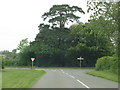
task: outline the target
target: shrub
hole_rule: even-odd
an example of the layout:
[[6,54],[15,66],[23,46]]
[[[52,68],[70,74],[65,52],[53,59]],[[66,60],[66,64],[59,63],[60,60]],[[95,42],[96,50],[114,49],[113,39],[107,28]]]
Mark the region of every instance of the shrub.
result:
[[18,60],[16,59],[5,59],[4,62],[3,62],[5,66],[14,66],[18,64]]
[[95,69],[99,71],[102,70],[109,70],[110,69],[111,61],[111,57],[107,56],[106,56],[99,58],[97,61],[96,66],[95,64],[96,68]]
[[117,58],[113,58],[112,61],[112,65],[110,69],[111,72],[118,74],[118,62]]
[[118,61],[116,57],[109,56],[105,56],[100,58],[97,60],[96,66],[95,64],[96,67],[94,68],[98,71],[108,70],[112,72],[117,74],[118,72]]

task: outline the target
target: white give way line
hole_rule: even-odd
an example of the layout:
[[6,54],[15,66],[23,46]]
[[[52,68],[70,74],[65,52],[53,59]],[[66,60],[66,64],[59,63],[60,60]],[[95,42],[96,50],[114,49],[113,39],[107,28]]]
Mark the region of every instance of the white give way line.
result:
[[90,87],[86,85],[86,84],[79,80],[75,78],[75,77],[67,73],[62,70],[61,69],[62,73],[63,73],[74,79],[76,79],[76,81],[83,85],[84,87],[89,88],[90,88]]

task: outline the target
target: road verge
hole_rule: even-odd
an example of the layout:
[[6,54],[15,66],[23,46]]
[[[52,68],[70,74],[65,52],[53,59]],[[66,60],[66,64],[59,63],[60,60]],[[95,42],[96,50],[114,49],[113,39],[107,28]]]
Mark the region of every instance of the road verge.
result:
[[93,76],[102,78],[116,82],[120,82],[118,79],[118,75],[110,72],[108,71],[89,71],[85,73]]

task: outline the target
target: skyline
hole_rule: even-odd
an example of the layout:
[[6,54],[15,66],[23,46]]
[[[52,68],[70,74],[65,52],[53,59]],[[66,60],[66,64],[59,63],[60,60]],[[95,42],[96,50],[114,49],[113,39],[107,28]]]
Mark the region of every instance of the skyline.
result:
[[[1,13],[0,22],[1,26],[0,27],[0,36],[1,42],[0,47],[0,51],[7,50],[11,51],[16,48],[17,48],[17,46],[22,39],[28,38],[29,41],[34,41],[34,39],[39,31],[38,29],[38,25],[41,23],[45,23],[44,22],[41,17],[42,15],[43,14],[49,10],[53,5],[59,4],[67,4],[71,6],[75,5],[76,6],[80,7],[86,12],[87,10],[87,0],[82,1],[80,0],[76,2],[73,0],[56,0],[58,1],[50,0],[52,1],[45,0],[41,2],[40,0],[7,0],[3,0],[5,1],[0,1],[0,9]],[[81,14],[81,16],[80,21],[83,22],[87,22],[87,21],[89,18],[90,14],[87,13],[85,15]]]

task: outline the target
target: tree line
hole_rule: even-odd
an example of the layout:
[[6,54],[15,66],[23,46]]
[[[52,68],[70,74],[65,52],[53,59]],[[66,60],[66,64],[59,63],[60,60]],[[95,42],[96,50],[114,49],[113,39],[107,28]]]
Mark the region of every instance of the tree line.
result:
[[[82,67],[94,67],[96,63],[98,58],[100,58],[104,56],[116,56],[117,54],[116,52],[118,36],[118,7],[118,3],[112,2],[94,2],[88,1],[87,4],[88,9],[87,12],[92,12],[90,19],[88,22],[84,23],[80,22],[80,16],[75,14],[77,13],[76,12],[83,14],[85,14],[85,10],[84,12],[81,7],[75,6],[70,6],[66,4],[60,5],[54,5],[50,8],[48,12],[45,12],[42,16],[43,20],[48,21],[49,24],[42,23],[38,26],[39,30],[39,32],[36,36],[35,41],[33,41],[28,44],[28,43],[27,39],[23,39],[19,45],[18,49],[20,50],[18,61],[18,65],[28,66],[31,65],[30,57],[35,57],[35,60],[34,65],[40,67],[79,67],[79,61],[76,59],[81,56],[85,59],[82,62]],[[69,28],[65,26],[70,23],[68,22],[76,22],[76,24],[72,24]]]

